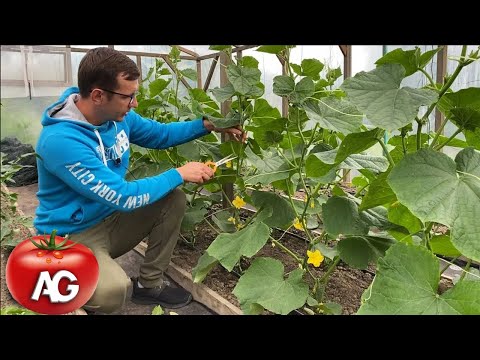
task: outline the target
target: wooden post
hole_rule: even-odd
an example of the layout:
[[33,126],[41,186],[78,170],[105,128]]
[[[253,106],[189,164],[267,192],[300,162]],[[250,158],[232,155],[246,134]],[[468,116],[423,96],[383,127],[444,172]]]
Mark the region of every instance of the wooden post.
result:
[[[226,67],[231,63],[231,59],[227,55],[227,54],[221,51],[220,58],[220,87],[224,87],[228,84],[228,80],[226,71]],[[230,207],[230,203],[227,199],[233,200],[233,183],[227,183],[222,186],[226,196],[224,194],[222,197],[222,203],[224,209]],[[231,108],[231,100],[227,100],[221,103],[221,113],[224,117],[228,114]],[[229,140],[229,138],[226,134],[222,133],[221,137],[221,141],[224,142]]]
[[[437,63],[436,82],[442,84],[443,84],[445,73],[446,75],[447,62],[447,58],[448,50],[447,45],[443,45],[445,46],[437,53]],[[435,131],[438,131],[444,119],[444,115],[438,110],[438,107],[436,107],[435,114]],[[443,130],[442,133],[443,135]]]
[[[339,45],[342,52],[344,56],[344,79],[351,77],[352,71],[352,56],[351,45]],[[350,170],[344,169],[343,172],[343,181],[349,183],[351,182],[351,174]]]

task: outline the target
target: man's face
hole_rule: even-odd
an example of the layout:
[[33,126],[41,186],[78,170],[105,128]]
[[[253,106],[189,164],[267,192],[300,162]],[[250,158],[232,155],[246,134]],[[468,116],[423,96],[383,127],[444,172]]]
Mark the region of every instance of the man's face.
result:
[[132,108],[136,108],[138,105],[135,95],[139,87],[138,80],[126,80],[119,75],[117,78],[118,85],[117,89],[104,89],[103,91],[110,93],[111,99],[105,103],[104,111],[109,120],[121,122],[130,110]]

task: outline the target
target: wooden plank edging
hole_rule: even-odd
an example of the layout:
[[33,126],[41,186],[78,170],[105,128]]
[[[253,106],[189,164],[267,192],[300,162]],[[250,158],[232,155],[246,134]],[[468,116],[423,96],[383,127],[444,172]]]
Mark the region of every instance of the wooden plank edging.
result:
[[[203,284],[199,283],[194,283],[191,274],[170,261],[169,267],[167,269],[166,274],[182,287],[192,293],[194,300],[202,304],[219,315],[243,315],[242,310],[222,297],[217,293]],[[142,241],[140,244],[135,247],[135,250],[143,256],[145,255],[145,251],[147,247],[146,243]]]

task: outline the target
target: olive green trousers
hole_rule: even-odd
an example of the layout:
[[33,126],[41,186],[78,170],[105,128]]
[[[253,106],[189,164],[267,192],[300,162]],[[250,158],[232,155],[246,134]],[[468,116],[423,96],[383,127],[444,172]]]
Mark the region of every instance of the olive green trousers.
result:
[[139,274],[139,281],[146,287],[162,286],[163,280],[163,275],[168,266],[178,239],[180,228],[186,209],[186,201],[185,194],[179,189],[175,189],[169,195],[154,203],[137,209],[131,212],[116,212],[104,219],[98,224],[80,233],[70,235],[70,239],[85,245],[93,251],[99,264],[99,280],[94,294],[83,308],[89,310],[110,313],[120,309],[125,303],[131,280],[120,266],[114,259],[130,251],[144,239],[148,237],[148,245],[143,263],[140,267]]

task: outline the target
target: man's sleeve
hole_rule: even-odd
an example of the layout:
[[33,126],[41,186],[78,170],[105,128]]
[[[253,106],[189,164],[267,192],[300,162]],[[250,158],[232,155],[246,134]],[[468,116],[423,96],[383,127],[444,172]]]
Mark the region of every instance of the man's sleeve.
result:
[[99,158],[93,149],[88,147],[80,141],[72,136],[66,135],[62,137],[51,135],[42,142],[37,149],[46,169],[57,176],[75,191],[87,198],[104,204],[121,211],[128,211],[157,201],[165,196],[184,182],[180,174],[176,169],[171,169],[159,175],[129,182],[124,180],[121,176],[110,170]]
[[160,123],[151,119],[144,118],[132,111],[128,119],[128,123],[130,130],[130,142],[146,148],[157,149],[163,149],[182,144],[200,137],[210,132],[204,127],[202,119],[197,119],[190,121],[169,123],[167,124]]

